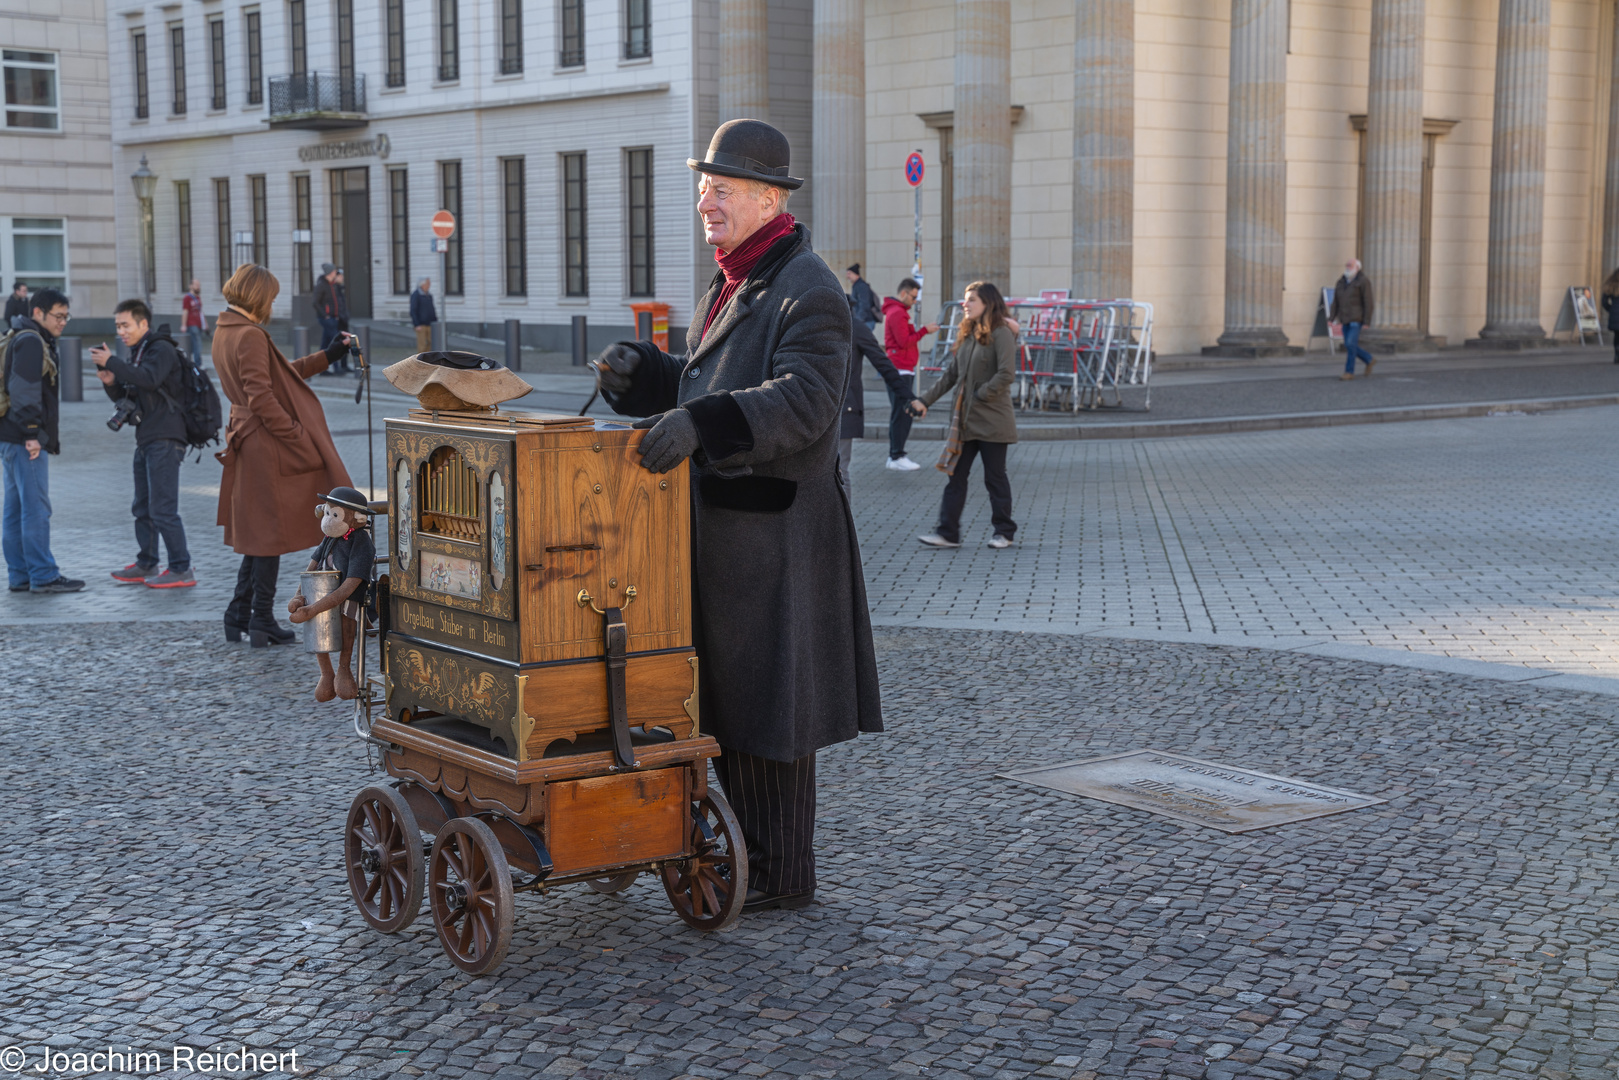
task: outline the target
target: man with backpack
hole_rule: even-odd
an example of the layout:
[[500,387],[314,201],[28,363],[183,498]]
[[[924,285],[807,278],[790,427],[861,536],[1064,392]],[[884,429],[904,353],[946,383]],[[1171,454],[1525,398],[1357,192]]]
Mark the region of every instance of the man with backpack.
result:
[[[136,426],[133,511],[138,551],[136,561],[110,575],[118,583],[161,589],[189,587],[196,585],[179,510],[179,470],[189,443],[185,406],[188,365],[165,324],[152,330],[150,310],[142,300],[130,299],[115,307],[115,331],[129,349],[129,359],[121,360],[103,344],[90,351],[99,378],[116,411],[107,426],[117,430],[128,424]],[[159,538],[168,552],[168,567],[159,573]]]
[[62,575],[51,553],[48,456],[61,452],[58,435],[59,401],[57,339],[69,320],[69,298],[53,288],[40,288],[30,298],[30,315],[13,317],[8,334],[0,341],[0,459],[4,465],[4,503],[0,523],[0,545],[7,565],[10,591],[46,594],[78,592],[86,583]]

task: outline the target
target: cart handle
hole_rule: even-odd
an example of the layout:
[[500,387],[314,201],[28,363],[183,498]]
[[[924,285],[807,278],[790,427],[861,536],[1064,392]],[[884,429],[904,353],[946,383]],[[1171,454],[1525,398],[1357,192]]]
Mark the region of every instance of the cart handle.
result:
[[[581,589],[576,598],[580,607],[588,606],[599,615],[605,616],[606,612],[594,604],[594,599],[585,589]],[[637,586],[631,585],[625,591],[625,601],[622,607],[626,608],[631,604],[638,594]]]

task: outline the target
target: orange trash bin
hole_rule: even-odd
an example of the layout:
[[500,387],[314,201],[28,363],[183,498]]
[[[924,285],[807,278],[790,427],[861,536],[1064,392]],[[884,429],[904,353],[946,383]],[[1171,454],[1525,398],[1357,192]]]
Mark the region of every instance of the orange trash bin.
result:
[[659,348],[667,352],[669,348],[668,334],[670,305],[665,303],[651,302],[636,302],[629,305],[634,313],[636,340],[651,340]]

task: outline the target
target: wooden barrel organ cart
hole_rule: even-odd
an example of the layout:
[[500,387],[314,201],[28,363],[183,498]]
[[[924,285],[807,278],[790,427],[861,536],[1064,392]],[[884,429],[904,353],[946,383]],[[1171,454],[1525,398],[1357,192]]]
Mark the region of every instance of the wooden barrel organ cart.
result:
[[718,744],[698,731],[697,668],[691,625],[689,474],[686,467],[659,476],[639,467],[639,430],[587,419],[519,413],[478,414],[416,411],[386,423],[390,555],[377,593],[379,674],[366,675],[363,647],[355,724],[394,781],[361,790],[347,814],[345,860],[351,891],[364,919],[379,931],[396,932],[415,919],[424,896],[445,952],[460,969],[479,974],[499,965],[511,941],[514,893],[579,882],[605,893],[625,890],[641,872],[657,872],[679,917],[703,931],[731,925],[747,892],[746,852],[732,811],[706,780]]

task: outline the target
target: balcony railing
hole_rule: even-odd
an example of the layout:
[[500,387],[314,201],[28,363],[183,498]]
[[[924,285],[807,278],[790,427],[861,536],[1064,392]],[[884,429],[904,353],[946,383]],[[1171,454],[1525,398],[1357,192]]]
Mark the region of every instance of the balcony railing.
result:
[[268,120],[272,126],[320,130],[361,127],[367,124],[365,78],[363,74],[348,76],[327,73],[308,72],[270,78]]

